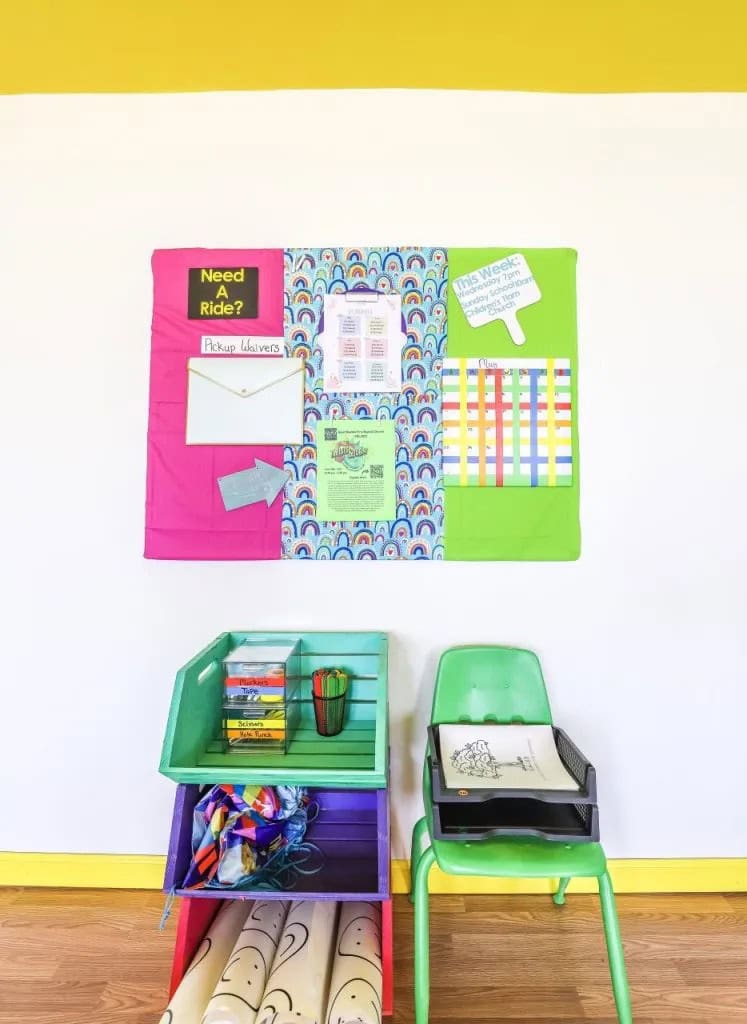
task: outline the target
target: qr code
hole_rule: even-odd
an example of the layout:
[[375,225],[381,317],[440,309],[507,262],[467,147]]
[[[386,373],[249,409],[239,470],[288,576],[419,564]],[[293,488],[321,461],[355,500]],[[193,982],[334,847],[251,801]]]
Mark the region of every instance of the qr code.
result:
[[324,439],[327,441],[337,441],[337,428],[324,428]]
[[375,465],[371,465],[370,470],[370,474],[371,478],[376,479],[383,479],[383,464],[379,464]]

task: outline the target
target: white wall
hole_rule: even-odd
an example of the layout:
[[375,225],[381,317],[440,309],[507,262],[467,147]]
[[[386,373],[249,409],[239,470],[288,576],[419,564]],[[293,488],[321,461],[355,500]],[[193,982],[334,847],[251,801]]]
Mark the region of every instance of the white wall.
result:
[[[493,641],[533,647],[542,658],[557,718],[596,762],[601,785],[603,839],[611,856],[746,856],[745,784],[746,656],[745,450],[747,355],[744,240],[747,235],[747,96],[562,97],[488,93],[362,93],[0,98],[0,242],[3,654],[0,763],[7,808],[0,818],[0,849],[149,853],[165,850],[174,787],[156,769],[175,669],[223,628],[378,628],[392,633],[391,690],[395,856],[401,856],[420,806],[416,780],[437,653],[450,643]],[[385,243],[401,244],[572,246],[579,250],[583,556],[577,564],[341,563],[185,564],[143,561],[142,548],[151,281],[149,259],[153,247]]]

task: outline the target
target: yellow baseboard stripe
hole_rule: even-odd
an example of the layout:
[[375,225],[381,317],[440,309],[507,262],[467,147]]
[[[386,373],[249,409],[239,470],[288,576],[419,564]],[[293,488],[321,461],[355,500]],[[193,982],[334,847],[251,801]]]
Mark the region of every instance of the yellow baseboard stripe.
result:
[[[0,852],[0,886],[86,888],[161,889],[166,858],[158,855],[125,855]],[[747,892],[747,858],[706,858],[700,859],[628,859],[610,860],[609,867],[617,893],[652,893]],[[447,876],[436,867],[431,872],[430,888],[433,893],[469,894],[546,894],[553,891],[553,881],[541,879],[494,879]],[[409,866],[407,860],[393,860],[392,865],[392,887],[395,894],[409,891]],[[579,879],[572,881],[569,892],[595,892],[596,886],[592,879]]]
[[[609,867],[615,889],[619,893],[686,893],[709,892],[747,892],[747,858],[716,858],[712,859],[622,859],[609,861]],[[548,894],[554,891],[555,883],[549,879],[495,879],[446,875],[435,865],[431,872],[429,887],[432,893],[471,894]],[[403,860],[392,863],[393,892],[405,892],[409,890],[409,864]],[[568,892],[589,893],[598,891],[595,879],[575,879],[570,884]]]
[[160,855],[35,853],[0,852],[0,886],[27,886],[32,887],[158,889],[162,887],[166,858]]

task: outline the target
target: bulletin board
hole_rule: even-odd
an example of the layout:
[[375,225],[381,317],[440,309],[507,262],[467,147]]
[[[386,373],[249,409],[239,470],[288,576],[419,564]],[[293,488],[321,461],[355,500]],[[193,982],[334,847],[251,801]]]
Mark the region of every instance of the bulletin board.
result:
[[158,250],[153,254],[154,302],[152,332],[145,555],[150,558],[214,560],[291,559],[332,560],[570,560],[580,553],[575,252],[557,249],[447,249],[441,246],[286,249]]
[[[501,321],[474,327],[470,326],[452,288],[448,300],[448,357],[525,363],[533,367],[539,393],[533,396],[530,387],[520,412],[526,442],[523,466],[541,469],[562,457],[570,461],[559,464],[571,473],[541,482],[541,471],[528,486],[447,486],[445,510],[447,558],[458,560],[575,560],[580,554],[578,429],[576,423],[578,373],[575,286],[576,252],[562,249],[522,249],[522,253],[537,283],[542,297],[517,313],[526,340],[517,348]],[[562,365],[554,370],[556,382],[568,373],[564,390],[554,391],[556,422],[570,422],[569,428],[560,428],[571,443],[562,456],[556,452],[555,459],[537,454],[541,444],[532,442],[532,431],[540,432],[548,417],[547,391],[539,391],[547,377],[540,364],[551,360]],[[449,249],[450,274],[455,279],[476,269],[511,256],[516,249]]]

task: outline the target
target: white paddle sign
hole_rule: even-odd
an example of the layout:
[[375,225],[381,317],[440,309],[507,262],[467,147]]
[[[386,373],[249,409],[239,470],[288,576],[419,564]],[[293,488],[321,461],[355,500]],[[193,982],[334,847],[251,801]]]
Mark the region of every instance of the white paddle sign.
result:
[[503,320],[514,343],[518,345],[524,344],[526,338],[517,318],[517,311],[538,301],[542,295],[524,256],[516,253],[453,280],[455,294],[471,327],[479,327],[496,320]]

